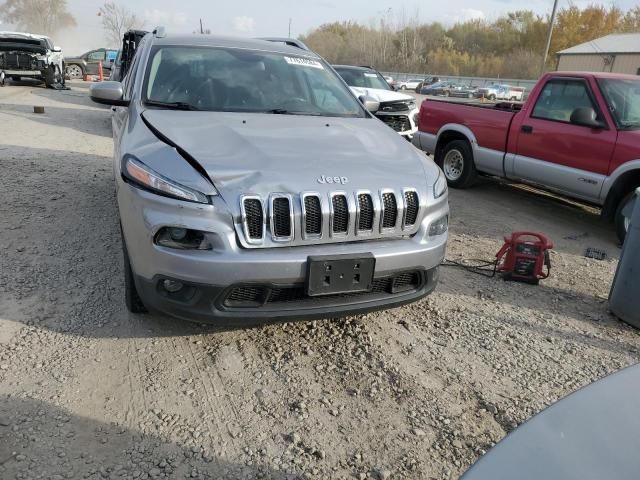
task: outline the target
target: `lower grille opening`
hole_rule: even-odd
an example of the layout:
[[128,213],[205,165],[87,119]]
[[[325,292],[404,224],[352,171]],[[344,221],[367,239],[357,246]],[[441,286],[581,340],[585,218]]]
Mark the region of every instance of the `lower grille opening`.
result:
[[383,211],[382,228],[394,228],[396,224],[397,218],[397,204],[395,195],[392,193],[385,193],[382,195],[383,205]]
[[233,289],[225,299],[224,304],[229,307],[258,307],[264,304],[268,290],[264,287],[243,286],[245,287],[238,287]]
[[348,298],[365,298],[369,296],[391,295],[420,290],[427,283],[427,275],[424,271],[402,272],[393,276],[373,279],[371,292],[340,293],[316,297],[310,297],[306,295],[304,284],[273,287],[262,285],[241,286],[233,288],[223,301],[223,306],[231,308],[254,308],[298,303],[302,305],[311,304],[327,303]]
[[348,229],[349,219],[348,203],[346,197],[343,195],[336,195],[332,198],[333,212],[333,233],[347,233]]

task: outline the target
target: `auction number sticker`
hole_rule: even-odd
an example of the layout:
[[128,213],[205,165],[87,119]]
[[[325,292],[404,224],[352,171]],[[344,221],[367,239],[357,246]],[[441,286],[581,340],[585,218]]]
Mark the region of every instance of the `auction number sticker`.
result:
[[320,62],[304,58],[296,57],[291,57],[285,56],[285,61],[289,64],[293,65],[304,66],[324,70],[324,68]]

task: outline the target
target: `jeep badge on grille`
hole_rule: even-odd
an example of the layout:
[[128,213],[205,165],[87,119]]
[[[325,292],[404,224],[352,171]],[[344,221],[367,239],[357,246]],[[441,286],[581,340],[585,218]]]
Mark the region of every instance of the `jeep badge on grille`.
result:
[[340,176],[334,176],[334,177],[322,175],[321,177],[317,178],[318,183],[323,184],[340,184],[344,185],[348,183],[348,177],[344,176],[338,177]]

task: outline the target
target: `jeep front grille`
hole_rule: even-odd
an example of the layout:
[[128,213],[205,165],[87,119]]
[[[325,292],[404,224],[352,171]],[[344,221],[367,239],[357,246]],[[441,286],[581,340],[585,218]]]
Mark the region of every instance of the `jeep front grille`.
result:
[[411,235],[418,229],[422,215],[419,195],[416,189],[406,188],[400,192],[390,189],[383,189],[377,194],[367,191],[358,191],[351,193],[342,191],[334,192],[325,195],[315,192],[304,192],[298,195],[282,193],[275,193],[268,195],[267,199],[257,195],[243,195],[240,200],[242,217],[241,222],[243,243],[248,247],[262,247],[334,242],[386,237]]
[[322,235],[322,220],[323,222],[320,197],[317,195],[309,194],[303,196],[303,214],[305,238],[318,237]]
[[398,207],[395,194],[391,192],[384,192],[382,195],[382,216],[381,229],[390,229],[395,228],[397,221]]
[[257,197],[245,197],[241,204],[241,209],[243,216],[244,233],[250,242],[261,241],[264,235],[264,213],[261,200]]
[[416,192],[412,190],[405,190],[404,194],[405,208],[405,217],[403,225],[406,227],[415,225],[418,216],[419,206],[418,200],[418,196]]
[[333,234],[348,234],[349,221],[350,217],[347,198],[342,194],[336,194],[332,196],[332,228],[331,230]]
[[372,198],[370,194],[366,193],[359,193],[358,196],[358,205],[359,209],[358,222],[358,231],[373,231],[374,215],[374,207]]

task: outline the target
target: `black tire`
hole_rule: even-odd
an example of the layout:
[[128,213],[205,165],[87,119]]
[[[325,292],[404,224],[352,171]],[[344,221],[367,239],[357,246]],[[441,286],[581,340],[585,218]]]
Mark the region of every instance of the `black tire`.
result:
[[490,94],[487,98],[491,101],[495,101],[496,99],[496,95],[494,94]]
[[406,86],[404,85],[403,85],[399,88],[402,90],[406,90]]
[[614,221],[615,226],[616,234],[620,242],[623,244],[627,233],[627,228],[628,226],[624,216],[622,212],[627,204],[631,201],[636,191],[632,191],[624,197],[618,206],[616,210]]
[[44,74],[44,80],[46,87],[50,88],[58,84],[63,84],[63,77],[59,67],[56,65],[47,69]]
[[444,172],[448,185],[453,188],[463,189],[468,188],[473,185],[477,177],[477,173],[470,144],[465,140],[453,140],[444,146],[441,152],[436,159],[436,162]]
[[133,274],[125,241],[122,235],[122,242],[124,262],[125,288],[125,303],[128,310],[132,313],[136,314],[148,312],[137,291],[134,280]]

